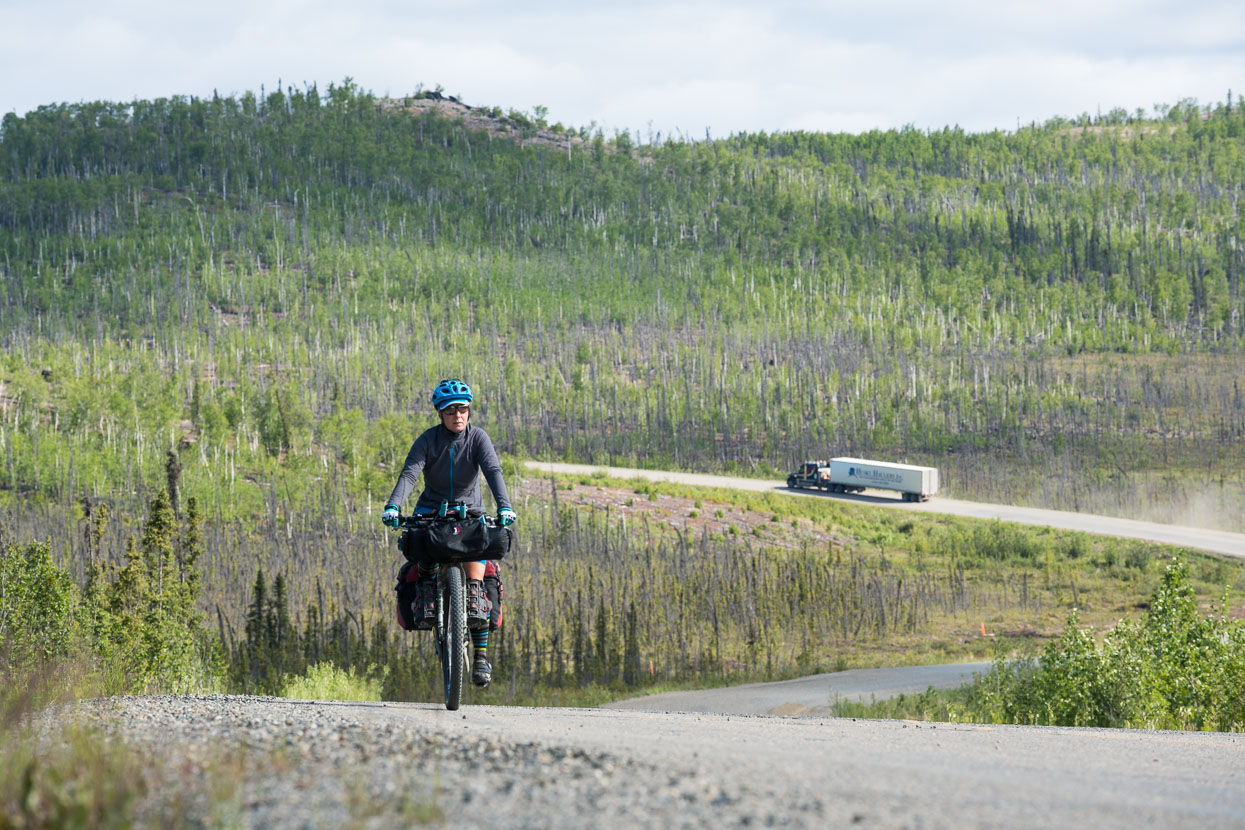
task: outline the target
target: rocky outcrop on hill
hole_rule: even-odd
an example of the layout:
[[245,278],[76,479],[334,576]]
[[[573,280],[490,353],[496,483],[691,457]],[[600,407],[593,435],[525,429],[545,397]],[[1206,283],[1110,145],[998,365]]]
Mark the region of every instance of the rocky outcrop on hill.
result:
[[377,99],[377,108],[382,112],[405,112],[417,117],[431,113],[455,121],[461,121],[466,128],[473,130],[483,130],[496,137],[512,140],[522,146],[540,145],[566,149],[581,146],[586,142],[580,135],[570,130],[559,132],[534,122],[520,114],[505,114],[497,107],[471,107],[454,96],[447,96],[437,92],[423,92],[418,96]]

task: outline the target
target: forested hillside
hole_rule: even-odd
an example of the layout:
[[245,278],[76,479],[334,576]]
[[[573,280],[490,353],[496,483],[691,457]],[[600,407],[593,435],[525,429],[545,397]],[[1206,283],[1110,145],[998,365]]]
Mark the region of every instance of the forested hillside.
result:
[[523,146],[538,125],[516,112],[504,131],[479,131],[431,113],[413,118],[346,84],[226,98],[59,105],[4,119],[0,150],[1,488],[52,502],[143,490],[162,480],[166,451],[180,451],[186,487],[215,513],[258,512],[274,497],[294,511],[356,512],[384,497],[436,378],[459,373],[482,391],[478,417],[510,454],[705,470],[782,471],[803,457],[855,453],[937,465],[956,495],[1182,519],[1190,489],[1219,507],[1240,497],[1245,428],[1240,197],[1245,176],[1245,116],[1238,105],[1172,107],[1163,120],[1112,117],[987,134],[906,130],[853,135],[765,134],[651,145],[560,129],[564,146]]

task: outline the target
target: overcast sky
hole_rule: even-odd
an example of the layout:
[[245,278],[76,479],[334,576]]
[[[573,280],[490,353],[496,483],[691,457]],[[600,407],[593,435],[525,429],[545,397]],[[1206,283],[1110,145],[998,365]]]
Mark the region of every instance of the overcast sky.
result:
[[653,133],[722,137],[734,132],[801,130],[853,132],[913,125],[926,130],[954,124],[975,132],[1120,107],[1129,111],[1188,98],[1215,103],[1245,92],[1245,3],[1240,0],[1044,0],[1035,3],[1004,0],[875,0],[868,2],[637,0],[614,4],[538,0],[249,0],[183,3],[136,0],[0,0],[0,113],[23,113],[47,103],[240,93],[316,83],[321,89],[348,76],[378,95],[399,95],[440,85],[469,104],[528,110],[543,104],[552,123],[630,130],[644,141]]

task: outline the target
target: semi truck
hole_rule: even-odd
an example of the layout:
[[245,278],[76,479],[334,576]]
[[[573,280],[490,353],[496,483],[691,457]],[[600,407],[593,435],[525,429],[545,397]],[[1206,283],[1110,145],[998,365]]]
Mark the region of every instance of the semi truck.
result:
[[811,460],[805,462],[794,472],[787,477],[787,486],[792,489],[809,488],[829,489],[830,481],[830,471],[829,462],[825,460]]
[[938,469],[934,468],[846,457],[839,457],[824,461],[807,461],[786,480],[791,489],[816,488],[838,493],[859,493],[866,489],[882,489],[900,492],[904,501],[925,501],[937,493],[939,485]]

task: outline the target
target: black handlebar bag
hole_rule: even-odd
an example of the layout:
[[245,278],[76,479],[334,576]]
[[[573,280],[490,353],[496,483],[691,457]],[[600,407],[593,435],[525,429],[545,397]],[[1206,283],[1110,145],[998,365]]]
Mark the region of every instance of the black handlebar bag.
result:
[[512,543],[513,535],[510,527],[490,527],[474,517],[460,520],[437,522],[407,531],[401,538],[400,547],[407,561],[426,563],[459,563],[483,560],[500,560],[508,553]]

